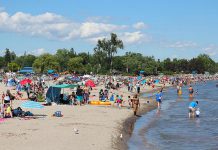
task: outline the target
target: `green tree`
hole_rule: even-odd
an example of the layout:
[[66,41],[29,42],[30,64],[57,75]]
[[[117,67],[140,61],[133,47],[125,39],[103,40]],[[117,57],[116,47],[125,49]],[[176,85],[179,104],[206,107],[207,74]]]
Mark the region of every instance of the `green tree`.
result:
[[0,68],[3,68],[5,64],[5,60],[3,56],[2,58],[0,55]]
[[60,67],[59,69],[60,73],[61,71],[65,71],[69,68],[66,67],[68,67],[68,63],[69,59],[75,57],[76,55],[73,48],[69,49],[71,50],[65,49],[58,49],[56,52],[57,61],[58,61]]
[[59,67],[59,63],[57,61],[56,57],[50,54],[46,53],[41,55],[34,61],[33,66],[36,71],[37,72],[41,73],[46,72],[50,69],[55,70],[57,71]]
[[6,65],[7,67],[8,63],[12,62],[11,61],[11,53],[9,49],[7,48],[6,48],[4,57]]
[[68,67],[70,71],[73,71],[84,72],[83,59],[82,57],[73,57],[75,58],[71,58],[68,63]]
[[8,64],[8,69],[13,72],[14,72],[18,71],[20,67],[17,63],[13,62],[9,63]]
[[36,56],[29,54],[27,55],[25,55],[17,57],[16,58],[14,61],[15,62],[18,64],[20,65],[18,66],[25,67],[32,67],[33,64],[36,58]]
[[122,40],[118,39],[117,35],[113,33],[111,33],[111,36],[109,40],[105,39],[105,38],[101,40],[98,40],[96,47],[94,48],[94,52],[102,55],[105,54],[106,54],[108,62],[107,64],[110,69],[111,72],[113,65],[113,58],[115,54],[116,54],[118,49],[123,49],[124,46]]

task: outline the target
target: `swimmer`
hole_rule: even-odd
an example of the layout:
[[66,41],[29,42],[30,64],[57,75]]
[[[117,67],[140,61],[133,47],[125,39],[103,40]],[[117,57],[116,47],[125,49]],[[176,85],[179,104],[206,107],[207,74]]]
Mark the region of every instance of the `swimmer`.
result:
[[196,112],[196,108],[198,104],[198,101],[194,101],[190,103],[189,106],[189,118],[191,118],[191,116],[195,117]]

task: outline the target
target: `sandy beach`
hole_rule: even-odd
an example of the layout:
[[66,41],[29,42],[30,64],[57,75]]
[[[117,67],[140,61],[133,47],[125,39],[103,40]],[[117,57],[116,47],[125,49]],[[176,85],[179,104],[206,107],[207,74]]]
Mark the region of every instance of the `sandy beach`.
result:
[[[133,116],[133,110],[126,108],[127,102],[125,102],[123,107],[119,109],[117,106],[96,106],[90,105],[78,106],[64,105],[46,106],[42,109],[23,109],[23,110],[32,112],[36,115],[37,119],[30,119],[14,118],[2,119],[0,123],[0,131],[1,139],[0,143],[2,149],[8,149],[13,150],[18,149],[27,150],[31,149],[33,150],[37,149],[46,150],[58,150],[62,149],[69,150],[73,149],[88,150],[97,150],[126,149],[126,142],[131,134],[131,128],[133,128],[134,123],[137,118]],[[147,99],[140,99],[141,105],[140,110],[140,114],[144,113],[154,108],[156,104],[151,98]],[[127,88],[122,88],[117,92],[124,95],[124,99],[133,94],[127,91]],[[15,100],[13,104],[14,109],[22,104],[25,101],[19,100]],[[56,111],[61,111],[64,117],[53,117],[52,114]],[[98,86],[91,92],[93,95],[97,95],[98,91],[103,86]],[[151,92],[152,88],[146,86],[141,93],[147,92]],[[7,89],[2,83],[1,88],[2,92]],[[74,129],[78,130],[78,134],[75,133]],[[92,101],[96,99],[96,97],[92,97]],[[147,102],[149,100],[149,105]],[[122,133],[122,138],[120,137]]]

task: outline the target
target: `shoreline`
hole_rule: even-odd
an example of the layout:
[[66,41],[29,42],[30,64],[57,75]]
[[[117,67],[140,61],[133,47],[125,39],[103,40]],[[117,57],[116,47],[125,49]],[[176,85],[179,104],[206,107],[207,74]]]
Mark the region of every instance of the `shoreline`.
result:
[[[133,115],[128,117],[124,120],[122,124],[122,128],[119,128],[120,133],[122,133],[122,139],[119,137],[112,139],[112,148],[114,149],[123,150],[127,150],[128,148],[128,142],[131,136],[134,129],[135,124],[138,119],[143,115],[144,115],[149,112],[157,108],[157,104],[155,99],[152,99],[152,95],[151,97],[144,97],[144,99],[141,95],[145,93],[150,94],[151,94],[158,91],[160,88],[161,87],[145,92],[143,92],[141,93],[139,99],[140,97],[140,103],[141,105],[138,114],[140,115],[138,116],[133,116]],[[164,89],[166,89],[173,86],[171,85],[168,86],[163,88]],[[149,103],[146,102],[149,101]]]

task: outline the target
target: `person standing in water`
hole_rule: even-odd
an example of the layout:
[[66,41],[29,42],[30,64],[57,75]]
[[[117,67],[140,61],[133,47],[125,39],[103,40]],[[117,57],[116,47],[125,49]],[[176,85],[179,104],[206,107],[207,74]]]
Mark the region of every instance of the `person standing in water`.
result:
[[193,97],[194,90],[192,86],[190,84],[189,90],[188,88],[189,92],[189,96],[192,97]]
[[197,108],[198,102],[199,101],[194,101],[190,103],[189,106],[189,118],[191,118],[191,116],[195,117],[196,113],[195,113]]
[[133,97],[132,102],[134,115],[136,116],[137,115],[138,107],[140,107],[140,104],[139,99],[137,94],[136,93]]
[[156,99],[158,106],[159,109],[162,101],[162,92],[158,91],[158,93],[156,95]]

